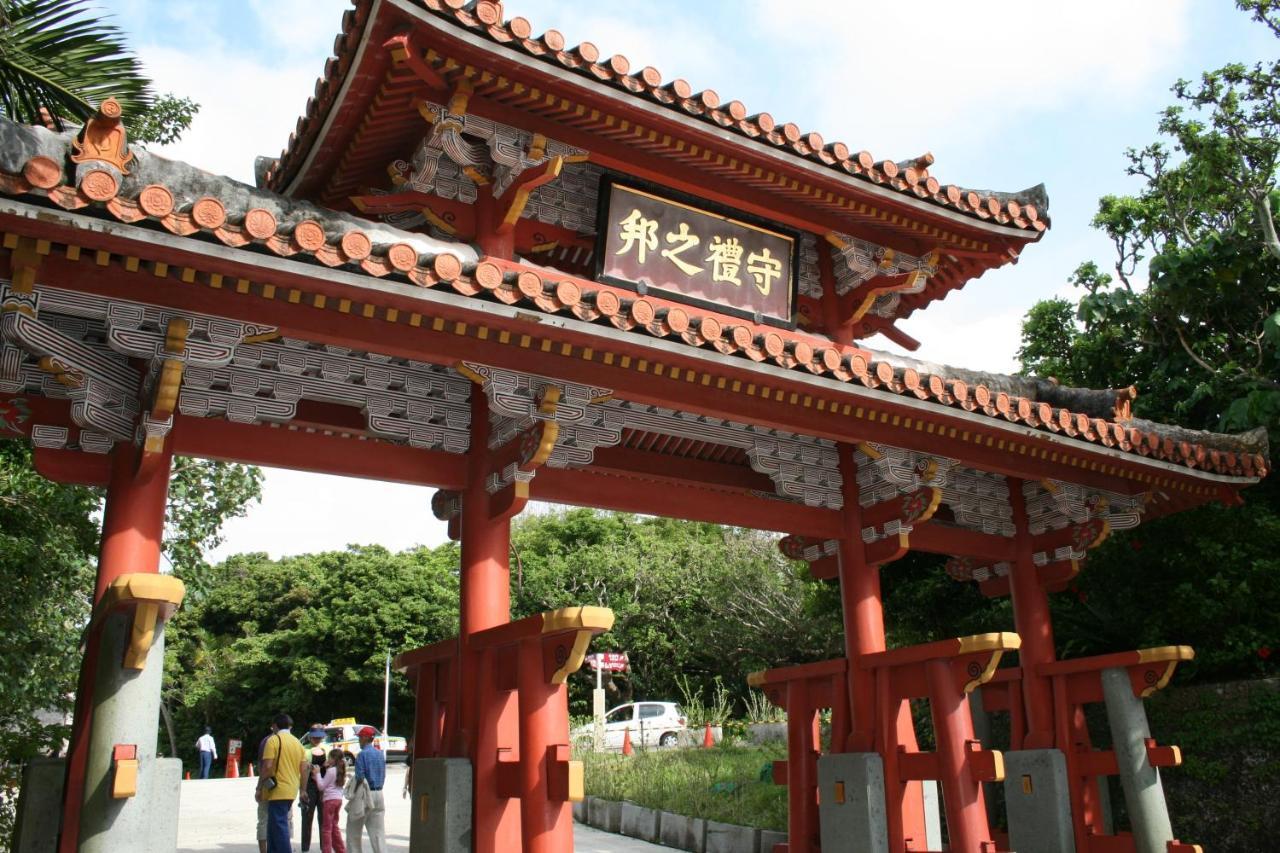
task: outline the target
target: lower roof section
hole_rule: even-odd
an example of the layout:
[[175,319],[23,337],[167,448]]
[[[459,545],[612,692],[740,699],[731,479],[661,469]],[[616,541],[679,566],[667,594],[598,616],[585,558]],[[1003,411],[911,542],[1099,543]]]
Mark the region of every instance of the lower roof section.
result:
[[1079,482],[1125,495],[1158,489],[1198,500],[1222,499],[1267,474],[1266,436],[1223,436],[1136,421],[1126,415],[1131,392],[1092,392],[1012,377],[977,374],[913,362],[634,294],[526,263],[479,257],[470,246],[447,243],[283,199],[139,152],[129,176],[81,165],[68,176],[64,137],[0,122],[0,195],[0,225],[12,279],[274,327],[285,336],[448,366],[466,361],[611,388],[626,399],[836,442],[878,442],[915,451],[944,453],[976,469],[1023,478]]

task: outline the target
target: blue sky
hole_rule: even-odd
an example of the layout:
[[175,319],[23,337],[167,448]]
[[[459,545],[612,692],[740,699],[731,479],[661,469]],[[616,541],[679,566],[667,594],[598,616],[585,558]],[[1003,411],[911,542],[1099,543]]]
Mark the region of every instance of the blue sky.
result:
[[[571,44],[589,39],[606,55],[623,52],[636,68],[647,64],[731,99],[882,158],[899,160],[931,150],[940,181],[979,188],[1015,190],[1044,182],[1051,198],[1052,229],[1014,266],[988,274],[901,325],[924,344],[919,356],[994,371],[1014,369],[1020,317],[1038,299],[1071,292],[1065,279],[1081,260],[1111,261],[1110,242],[1087,226],[1100,196],[1135,189],[1124,173],[1124,149],[1149,143],[1174,81],[1232,61],[1253,61],[1273,55],[1276,41],[1224,0],[1074,0],[1065,3],[1016,0],[734,0],[728,2],[507,0],[505,14],[527,17],[537,32],[558,28]],[[187,137],[163,152],[215,172],[251,181],[254,155],[279,153],[329,56],[346,2],[342,0],[227,0],[203,4],[139,0],[110,0],[100,3],[129,37],[159,89],[193,97],[203,108]],[[442,532],[430,526],[426,490],[269,472],[264,503],[247,519],[233,524],[221,554],[252,548],[280,554],[375,540],[394,547],[441,540]],[[322,512],[298,513],[296,501],[362,508],[363,517],[325,519]],[[352,500],[355,487],[366,491],[368,500]]]

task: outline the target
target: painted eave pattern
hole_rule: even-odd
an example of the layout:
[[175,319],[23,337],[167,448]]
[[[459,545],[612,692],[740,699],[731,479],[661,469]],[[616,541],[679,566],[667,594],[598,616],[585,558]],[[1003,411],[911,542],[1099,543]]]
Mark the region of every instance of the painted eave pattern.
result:
[[[1143,430],[1132,421],[1097,417],[893,363],[889,355],[837,345],[824,338],[780,330],[622,290],[526,263],[478,257],[472,248],[390,228],[382,224],[298,202],[141,151],[129,175],[120,182],[106,172],[68,169],[70,136],[0,120],[0,194],[41,198],[64,210],[85,211],[195,239],[213,239],[225,245],[405,281],[421,287],[444,287],[464,296],[572,316],[626,333],[679,340],[686,344],[897,395],[993,418],[1092,444],[1212,473],[1254,479],[1266,476],[1270,463],[1265,453],[1236,453],[1166,436],[1157,424]],[[174,185],[153,181],[166,174]]]

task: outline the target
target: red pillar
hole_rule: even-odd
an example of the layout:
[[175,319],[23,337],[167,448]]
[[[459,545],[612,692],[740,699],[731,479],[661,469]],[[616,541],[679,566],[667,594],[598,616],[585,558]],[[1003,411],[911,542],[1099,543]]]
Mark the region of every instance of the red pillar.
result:
[[798,725],[788,725],[787,750],[788,766],[796,768],[788,774],[788,831],[790,853],[811,853],[818,848],[812,843],[819,829],[813,820],[815,812],[815,793],[817,784],[816,765],[816,751],[818,742],[813,733],[817,719],[809,689],[809,682],[803,679],[788,681],[786,705],[788,717],[798,720]]
[[1016,559],[1010,569],[1009,576],[1016,631],[1022,639],[1019,655],[1023,696],[1027,722],[1027,735],[1022,744],[1025,749],[1052,748],[1054,741],[1054,723],[1052,689],[1048,678],[1038,674],[1038,666],[1055,661],[1056,654],[1047,592],[1039,580],[1037,569],[1033,561],[1033,546],[1025,504],[1022,479],[1008,478],[1008,488],[1015,529]]
[[[93,600],[95,605],[112,581],[124,574],[159,571],[172,452],[166,447],[157,464],[146,469],[149,476],[140,479],[137,475],[138,452],[132,444],[118,443],[111,454],[111,472],[105,505],[96,583]],[[89,635],[79,677],[72,731],[68,751],[59,853],[75,853],[79,842],[79,823],[84,794],[87,753],[93,718],[93,690],[98,664],[98,640],[96,634]]]
[[481,655],[471,648],[471,637],[479,631],[509,622],[509,520],[491,520],[489,495],[485,488],[488,460],[489,410],[487,397],[479,386],[473,386],[471,396],[471,440],[468,458],[468,481],[462,497],[460,610],[461,666],[460,724],[474,771],[474,836],[476,853],[503,853],[520,850],[519,805],[499,793],[498,749],[515,747],[519,740],[511,690],[498,689],[493,655]]
[[[849,686],[851,730],[842,752],[895,751],[899,744],[913,751],[917,746],[909,707],[905,702],[883,712],[895,714],[893,722],[884,721],[885,731],[893,733],[896,743],[887,743],[887,737],[876,738],[876,687],[874,674],[858,665],[862,656],[885,650],[886,646],[879,568],[866,562],[857,481],[856,449],[851,445],[841,444],[838,449],[843,485],[843,533],[839,547],[839,573],[846,653],[849,663]],[[902,783],[890,771],[894,756],[887,754],[885,779],[890,850],[902,850],[908,837],[923,842],[925,831],[922,787],[918,782]],[[833,750],[838,749],[833,732]]]
[[491,188],[482,187],[477,197],[475,213],[477,226],[476,241],[483,255],[506,260],[515,259],[515,232],[513,227],[503,227],[497,203],[492,195]]
[[556,757],[556,747],[563,747],[567,752],[569,726],[566,684],[551,684],[545,676],[542,643],[525,641],[519,648],[518,696],[520,724],[519,746],[522,759],[519,768],[522,834],[524,841],[523,853],[573,853],[573,827],[571,802],[557,796],[553,801],[551,788],[552,764]]

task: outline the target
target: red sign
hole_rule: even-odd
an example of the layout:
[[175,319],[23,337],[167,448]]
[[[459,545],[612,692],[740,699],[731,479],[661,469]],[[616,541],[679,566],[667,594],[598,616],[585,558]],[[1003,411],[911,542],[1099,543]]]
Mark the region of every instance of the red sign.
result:
[[597,252],[597,279],[646,293],[651,290],[672,299],[697,304],[776,325],[791,326],[797,238],[766,224],[749,222],[742,214],[720,213],[615,181],[606,182],[600,218]]
[[589,655],[586,660],[593,669],[611,672],[626,672],[629,667],[629,661],[626,653],[607,652]]

